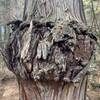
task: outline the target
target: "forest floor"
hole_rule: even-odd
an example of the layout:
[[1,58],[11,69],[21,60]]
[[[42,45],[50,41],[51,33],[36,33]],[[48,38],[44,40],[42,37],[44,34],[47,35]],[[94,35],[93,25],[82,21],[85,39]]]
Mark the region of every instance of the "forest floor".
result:
[[0,100],[19,100],[19,99],[18,96],[19,98],[18,93],[18,85],[16,80],[15,77],[12,72],[11,72],[6,68],[2,69],[0,69]]
[[[0,100],[19,100],[18,95],[18,85],[16,80],[14,76],[10,74],[9,78],[8,76],[4,76],[6,77],[0,79],[1,80],[0,83]],[[90,99],[88,100],[100,100],[100,90],[93,91],[93,90],[88,89],[88,92],[87,93]],[[2,76],[1,72],[0,74],[0,78]]]
[[19,100],[18,97],[18,88],[17,83],[15,79],[11,79],[9,80],[3,80],[0,84],[0,100]]

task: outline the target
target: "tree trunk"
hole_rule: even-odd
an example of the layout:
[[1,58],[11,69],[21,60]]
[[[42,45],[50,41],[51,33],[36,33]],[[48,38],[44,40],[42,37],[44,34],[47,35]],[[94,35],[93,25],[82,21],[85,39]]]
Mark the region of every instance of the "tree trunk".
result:
[[33,20],[48,21],[53,21],[62,20],[67,16],[65,15],[71,14],[72,17],[79,22],[84,23],[82,22],[86,23],[86,21],[83,9],[83,4],[82,0],[28,0],[30,1],[26,0],[25,0],[24,13],[23,15],[27,18],[24,19],[28,20],[35,19]]
[[87,76],[83,77],[82,78],[82,79],[80,83],[67,83],[59,82],[49,81],[43,82],[45,81],[41,82],[35,82],[31,80],[20,80],[18,81],[19,85],[20,96],[20,100],[86,100],[86,96],[87,80]]
[[[30,22],[23,21],[18,28],[11,33],[9,39],[7,46],[5,50],[5,60],[8,67],[16,76],[18,81],[19,87],[20,100],[86,100],[86,95],[87,81],[88,77],[87,72],[89,62],[93,54],[94,46],[96,38],[95,37],[86,27],[85,23],[85,19],[83,11],[82,1],[80,0],[29,0],[25,0],[24,13],[23,20],[26,20]],[[48,22],[48,21],[52,21],[53,22]],[[39,20],[39,22],[36,21]]]

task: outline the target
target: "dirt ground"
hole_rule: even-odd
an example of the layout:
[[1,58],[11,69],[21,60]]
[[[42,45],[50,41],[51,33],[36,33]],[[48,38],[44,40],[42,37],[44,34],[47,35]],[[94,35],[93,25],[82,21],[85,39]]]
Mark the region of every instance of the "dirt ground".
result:
[[[7,70],[3,72],[2,70],[0,73],[0,100],[19,100],[19,99],[18,96],[19,98],[18,94],[19,96],[18,91],[18,85],[16,80],[13,74]],[[88,97],[91,98],[87,100],[100,100],[100,90],[96,91],[91,91],[93,90],[88,89],[88,93],[87,91]]]
[[0,100],[19,100],[18,97],[18,87],[17,83],[15,79],[12,79],[8,80],[5,81],[4,79],[1,83],[0,81]]
[[2,68],[4,69],[0,69],[0,100],[19,100],[19,99],[18,96],[19,98],[18,93],[18,85],[16,80],[14,74],[7,69],[8,68]]

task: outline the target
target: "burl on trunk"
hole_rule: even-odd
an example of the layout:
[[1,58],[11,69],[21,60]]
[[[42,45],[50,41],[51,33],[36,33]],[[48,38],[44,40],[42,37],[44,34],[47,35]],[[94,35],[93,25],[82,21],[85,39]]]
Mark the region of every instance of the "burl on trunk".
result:
[[[31,20],[33,21],[29,22],[21,22],[15,30],[10,34],[8,42],[5,51],[6,62],[9,69],[10,70],[16,75],[18,81],[19,87],[20,100],[85,100],[86,98],[86,91],[88,72],[87,67],[93,54],[93,53],[95,46],[96,37],[83,25],[74,20],[66,21],[68,20],[60,21],[59,21],[55,23],[51,22],[47,22],[43,23]],[[15,25],[16,27],[15,21],[11,23],[8,24]]]

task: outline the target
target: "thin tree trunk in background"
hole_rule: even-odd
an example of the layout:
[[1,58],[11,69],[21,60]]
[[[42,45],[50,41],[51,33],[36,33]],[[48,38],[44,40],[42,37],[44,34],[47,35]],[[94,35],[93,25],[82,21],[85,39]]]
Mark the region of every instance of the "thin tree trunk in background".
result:
[[28,0],[24,0],[24,7],[23,16],[23,20],[26,20],[27,16],[27,10]]
[[[86,100],[86,96],[87,80],[88,79],[87,72],[87,67],[90,60],[93,54],[94,46],[95,42],[91,33],[89,33],[85,25],[86,22],[84,14],[82,0],[25,0],[24,5],[23,20],[26,21],[26,20],[30,22],[30,24],[28,23],[21,23],[21,24],[11,35],[9,39],[9,41],[6,48],[6,55],[8,67],[16,76],[18,81],[19,87],[20,100]],[[53,28],[46,22],[50,21],[55,22]],[[34,22],[36,21],[41,21],[39,22]]]

